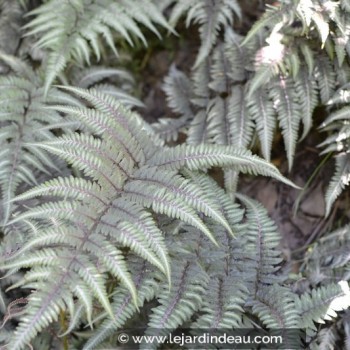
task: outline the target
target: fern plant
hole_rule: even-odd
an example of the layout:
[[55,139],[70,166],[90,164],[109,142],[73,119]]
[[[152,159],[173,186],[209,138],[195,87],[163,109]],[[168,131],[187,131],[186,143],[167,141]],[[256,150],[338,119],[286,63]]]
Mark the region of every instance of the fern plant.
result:
[[[143,291],[147,291],[148,298],[157,298],[159,305],[152,309],[148,326],[144,333],[152,335],[159,334],[165,335],[172,330],[184,324],[193,329],[193,335],[199,329],[227,329],[253,326],[253,314],[259,319],[260,327],[266,326],[270,328],[292,328],[296,326],[298,318],[291,291],[282,286],[286,278],[285,272],[277,273],[281,254],[277,246],[279,237],[265,210],[256,202],[241,195],[239,197],[246,207],[246,214],[229,200],[225,192],[217,188],[217,198],[224,213],[230,213],[228,220],[237,231],[236,237],[229,236],[226,230],[208,218],[208,225],[217,232],[219,247],[214,247],[208,238],[192,227],[182,224],[180,229],[175,225],[166,225],[177,233],[169,236],[169,253],[176,266],[172,272],[173,288],[169,291],[166,279],[162,281],[161,288],[155,289],[154,278],[150,280],[150,272],[142,278],[142,305],[148,300]],[[111,319],[102,321],[102,315],[96,316],[96,329],[83,349],[94,349],[99,343],[103,346],[116,346],[116,330],[133,323],[133,318],[139,317],[136,313],[136,309],[125,308],[126,295],[121,299],[118,292],[113,303],[115,315],[119,320],[116,325]],[[214,185],[206,176],[201,175],[200,182],[204,185]],[[299,346],[299,339],[290,339],[290,346]],[[267,258],[263,252],[265,248],[271,258]],[[150,344],[144,344],[144,349],[150,349]],[[242,225],[243,213],[247,222]],[[261,230],[255,228],[264,222]],[[243,267],[246,278],[242,279]],[[102,342],[107,336],[110,340]],[[274,305],[269,304],[274,298]],[[140,277],[136,280],[141,281]]]
[[[349,1],[284,0],[266,8],[247,34],[240,21],[246,17],[244,2],[234,0],[114,0],[59,0],[10,2],[0,0],[0,128],[1,152],[0,313],[0,349],[90,349],[119,347],[118,332],[127,329],[139,329],[141,335],[166,335],[182,327],[195,336],[202,328],[218,332],[242,328],[267,332],[282,330],[286,348],[335,349],[349,346],[349,225],[332,231],[308,247],[299,270],[294,275],[280,244],[281,235],[262,204],[238,191],[240,173],[268,176],[296,188],[271,162],[276,135],[282,134],[288,163],[292,167],[298,140],[308,137],[317,121],[327,134],[323,151],[337,153],[336,170],[326,195],[327,215],[349,179],[348,153]],[[180,117],[161,119],[152,126],[132,109],[144,107],[139,95],[135,96],[133,75],[123,68],[124,56],[133,57],[132,45],[146,44],[165,30],[171,35],[183,19],[187,28],[195,25],[199,34],[198,50],[189,77],[173,64],[164,84],[168,106]],[[316,108],[323,106],[327,116],[320,121],[315,115]],[[287,332],[295,328],[306,330],[306,337]],[[262,157],[252,154],[257,139]],[[141,349],[158,348],[157,344],[140,344]],[[177,138],[181,131],[187,133],[184,143]]]
[[114,34],[133,45],[133,37],[146,43],[145,36],[139,27],[140,23],[159,35],[158,31],[154,24],[159,24],[166,28],[171,29],[162,14],[150,0],[143,0],[139,2],[122,0],[117,2],[111,0],[95,1],[85,0],[63,1],[52,0],[32,10],[29,15],[36,16],[24,27],[27,35],[34,35],[38,37],[36,46],[48,50],[47,61],[47,67],[45,77],[45,93],[57,76],[62,73],[68,62],[73,61],[79,65],[90,62],[91,51],[99,61],[103,51],[101,40],[102,36],[111,51],[118,55]]
[[54,135],[54,130],[60,129],[67,131],[74,128],[76,123],[71,120],[65,119],[54,110],[48,111],[45,105],[70,102],[79,105],[78,101],[64,92],[53,88],[48,91],[47,97],[44,96],[44,91],[42,87],[43,77],[40,71],[36,72],[28,65],[11,56],[1,54],[0,59],[13,68],[14,74],[0,77],[1,101],[1,141],[2,145],[1,156],[1,164],[2,212],[1,217],[2,225],[7,224],[13,210],[13,198],[19,193],[31,187],[40,181],[40,174],[53,175],[64,171],[65,167],[57,161],[43,149],[37,146],[38,143],[51,139]]
[[[246,151],[208,145],[167,148],[154,134],[150,135],[141,119],[122,107],[110,96],[93,89],[88,91],[78,88],[65,87],[64,91],[71,91],[88,101],[94,108],[67,106],[53,106],[46,109],[63,113],[78,120],[87,132],[72,133],[44,142],[29,144],[61,157],[83,174],[87,178],[61,177],[51,180],[16,197],[16,202],[40,196],[57,198],[15,216],[8,224],[28,223],[28,241],[7,259],[0,268],[14,272],[23,267],[31,270],[17,286],[27,287],[37,286],[37,291],[28,297],[27,311],[8,346],[12,348],[22,348],[42,329],[59,316],[59,310],[68,309],[73,318],[75,313],[73,308],[75,296],[84,306],[87,318],[91,324],[93,298],[97,299],[113,319],[113,314],[106,289],[107,273],[115,277],[130,293],[133,304],[138,308],[137,292],[126,262],[123,249],[127,248],[158,268],[165,275],[168,284],[172,284],[168,253],[162,232],[153,218],[152,213],[163,214],[193,226],[204,233],[214,245],[218,244],[217,239],[198,214],[202,213],[224,226],[228,233],[234,234],[231,226],[213,199],[215,195],[209,188],[205,191],[181,171],[202,171],[213,166],[233,167],[235,170],[272,176],[285,182],[291,183],[282,177],[274,166]],[[54,249],[55,245],[61,246],[60,250]]]
[[[200,50],[191,80],[171,71],[165,83],[165,90],[171,103],[170,107],[182,115],[181,122],[170,127],[179,130],[188,129],[188,141],[196,143],[206,141],[222,144],[235,144],[247,147],[251,146],[253,130],[257,133],[260,143],[262,155],[270,160],[274,132],[277,122],[282,130],[289,167],[292,167],[297,141],[305,137],[311,129],[314,109],[318,105],[327,103],[332,96],[336,88],[347,82],[349,69],[346,51],[347,35],[347,5],[341,1],[329,3],[311,1],[281,1],[279,5],[269,7],[265,13],[246,36],[232,29],[231,21],[221,22],[221,27],[212,25],[216,31],[221,28],[223,39],[213,41],[209,35],[202,36],[202,47],[206,47],[204,55]],[[216,23],[216,18],[224,18],[213,11],[202,15],[204,23]],[[181,100],[176,99],[184,85],[191,85],[192,94],[188,94]],[[213,1],[224,13],[226,7],[218,1]],[[191,106],[191,114],[184,110],[186,104]],[[167,122],[162,120],[162,130],[167,128]],[[178,11],[175,5],[173,15],[177,19]],[[299,136],[300,124],[303,124],[303,133]],[[191,19],[195,12],[188,11],[188,15]],[[336,29],[330,30],[331,24]],[[172,136],[177,135],[174,129]],[[336,54],[337,60],[332,60]]]

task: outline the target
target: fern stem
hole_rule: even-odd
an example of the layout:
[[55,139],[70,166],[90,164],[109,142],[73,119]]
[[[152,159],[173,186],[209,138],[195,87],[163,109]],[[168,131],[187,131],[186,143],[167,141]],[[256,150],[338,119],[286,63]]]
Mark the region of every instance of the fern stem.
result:
[[[63,331],[65,333],[67,329],[67,325],[66,314],[64,310],[61,310],[60,313],[60,324]],[[63,338],[63,349],[65,350],[69,350],[68,338],[67,335],[64,335]]]

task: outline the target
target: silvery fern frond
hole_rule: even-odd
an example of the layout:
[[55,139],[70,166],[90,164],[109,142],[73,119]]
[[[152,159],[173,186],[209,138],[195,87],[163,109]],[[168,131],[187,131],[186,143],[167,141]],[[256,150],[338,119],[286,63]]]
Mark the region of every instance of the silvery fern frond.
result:
[[[79,64],[90,63],[90,58],[92,51],[99,61],[103,51],[103,41],[117,56],[116,37],[121,38],[133,45],[133,38],[137,38],[146,44],[146,39],[139,26],[143,25],[159,36],[156,24],[172,30],[156,5],[150,0],[135,1],[123,0],[117,2],[110,0],[95,1],[85,0],[62,1],[56,0],[51,0],[34,9],[30,14],[35,18],[25,25],[26,35],[34,35],[38,38],[36,45],[48,51],[45,79],[45,92],[47,93],[49,87],[64,69],[69,61],[74,61]],[[105,40],[100,41],[102,36]]]
[[209,54],[212,48],[216,43],[219,32],[223,28],[229,27],[233,24],[234,16],[240,18],[241,14],[240,6],[236,0],[180,0],[175,5],[172,11],[170,19],[170,24],[176,24],[182,15],[187,12],[186,21],[188,27],[192,22],[201,25],[199,30],[202,44],[201,44],[194,67],[198,67],[198,65],[202,63]]

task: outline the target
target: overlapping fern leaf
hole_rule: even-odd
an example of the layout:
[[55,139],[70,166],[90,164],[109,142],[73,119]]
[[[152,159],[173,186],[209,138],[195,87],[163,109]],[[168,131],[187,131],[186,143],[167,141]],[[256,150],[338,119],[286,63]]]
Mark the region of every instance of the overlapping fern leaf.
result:
[[[21,35],[20,30],[22,23],[23,10],[18,2],[8,2],[4,0],[0,0],[0,50],[5,53],[10,55],[14,55],[19,45]],[[4,67],[1,61],[0,66],[0,72],[5,69],[5,65]]]
[[[205,188],[213,186],[216,191],[216,206],[223,212],[234,229],[235,237],[230,234],[227,229],[210,218],[204,218],[205,223],[215,233],[219,245],[215,247],[209,238],[201,233],[197,228],[184,224],[177,220],[170,223],[163,219],[161,220],[170,255],[175,266],[172,270],[172,289],[169,290],[166,278],[155,271],[153,267],[139,260],[132,268],[140,290],[139,304],[150,316],[148,328],[137,328],[137,334],[158,335],[165,336],[178,327],[190,327],[193,336],[205,328],[218,331],[259,326],[257,322],[249,322],[250,317],[258,317],[261,329],[288,329],[297,327],[299,316],[295,306],[293,294],[288,286],[283,286],[287,275],[280,270],[281,253],[278,249],[279,236],[274,225],[260,204],[242,195],[238,196],[246,208],[246,212],[233,203],[224,191],[214,184],[213,180],[202,174],[191,175]],[[114,295],[113,307],[114,315],[118,321],[114,322],[104,310],[94,321],[96,329],[83,349],[92,349],[97,346],[117,346],[117,332],[130,327],[130,333],[140,317],[135,307],[130,304],[130,296],[125,288],[119,287]],[[294,335],[288,338],[288,331],[285,339],[291,347],[300,347],[300,339]],[[156,344],[142,344],[147,349],[155,348]],[[159,303],[148,302],[155,297]]]
[[333,95],[328,104],[332,108],[337,107],[337,110],[331,113],[328,117],[322,124],[323,130],[329,132],[329,136],[319,145],[325,148],[322,153],[335,152],[335,163],[336,165],[334,174],[331,180],[325,195],[326,203],[326,215],[330,214],[333,205],[338,197],[349,184],[350,174],[349,142],[350,138],[349,115],[349,109],[348,104],[350,100],[348,88],[346,84]]
[[[165,82],[165,89],[168,99],[172,101],[170,107],[182,116],[177,120],[164,120],[160,122],[163,131],[166,124],[172,129],[171,135],[164,135],[166,139],[175,136],[177,131],[187,131],[189,143],[211,142],[222,144],[237,144],[249,148],[253,133],[257,132],[263,156],[269,161],[276,124],[281,127],[290,170],[292,166],[297,142],[308,134],[313,124],[313,113],[317,105],[326,104],[337,88],[348,79],[347,29],[349,25],[345,14],[341,13],[342,1],[328,6],[321,1],[282,1],[279,5],[267,7],[267,11],[244,38],[233,30],[230,21],[221,26],[222,37],[216,39],[213,45],[209,46],[202,58],[195,62],[191,83],[180,73],[172,70]],[[187,11],[189,17],[196,16],[190,2],[174,8],[173,17]],[[238,174],[226,173],[226,188],[234,193]],[[185,86],[192,86],[192,93],[178,99]],[[208,44],[208,38],[202,38],[202,48]],[[193,120],[188,128],[183,127],[187,120]],[[214,3],[225,11],[225,5],[218,2]],[[334,33],[330,28],[331,24],[337,29]],[[338,56],[338,62],[333,61],[334,55]],[[237,139],[240,135],[244,135],[244,139]],[[310,37],[315,44],[310,44]],[[304,128],[301,134],[301,124]]]
[[349,225],[345,225],[345,226],[331,232],[321,239],[311,248],[306,256],[302,269],[304,273],[307,277],[311,285],[315,286],[325,281],[333,280],[334,281],[349,280],[349,262],[350,258],[348,253],[350,242],[350,230]]
[[133,106],[144,107],[144,104],[132,94],[135,86],[135,81],[131,74],[124,69],[104,66],[91,66],[87,68],[78,68],[74,67],[69,73],[69,82],[64,85],[71,85],[86,89],[92,87],[104,93],[112,96],[125,106]]
[[8,347],[21,349],[41,330],[59,318],[59,310],[67,310],[74,319],[73,298],[77,298],[82,305],[88,321],[92,319],[93,301],[95,298],[114,320],[113,311],[106,288],[107,276],[111,275],[128,290],[132,302],[137,310],[139,301],[135,284],[125,258],[127,250],[143,258],[163,273],[168,284],[172,284],[168,252],[162,232],[155,221],[154,214],[164,215],[192,226],[205,234],[211,244],[218,245],[215,231],[211,231],[202,218],[203,214],[225,228],[230,235],[233,231],[224,211],[220,210],[215,200],[216,193],[209,190],[205,192],[197,182],[184,175],[186,171],[202,171],[214,166],[232,167],[236,171],[240,171],[271,176],[290,184],[273,165],[253,155],[249,151],[228,147],[211,145],[166,147],[137,115],[124,108],[112,97],[93,89],[87,90],[65,86],[64,91],[70,91],[88,102],[93,108],[59,105],[45,108],[49,112],[62,113],[82,124],[82,131],[70,133],[39,143],[34,140],[27,143],[28,147],[35,147],[58,156],[68,162],[76,172],[83,174],[82,178],[72,176],[55,178],[18,196],[17,202],[35,197],[46,198],[43,203],[23,212],[12,218],[8,225],[20,222],[36,228],[22,247],[8,258],[0,267],[11,272],[24,268],[31,268],[20,284],[24,287],[34,287],[36,291],[30,294],[25,316],[20,322]]
[[316,329],[315,322],[320,323],[325,323],[325,321],[337,317],[337,312],[349,308],[350,304],[350,292],[348,282],[344,281],[340,281],[339,283],[331,283],[326,286],[313,289],[310,293],[307,292],[296,298],[295,303],[297,309],[301,317],[301,321],[298,325],[302,328],[305,328],[308,334],[313,334]]
[[48,50],[47,65],[45,77],[45,93],[55,79],[64,69],[68,63],[73,61],[79,64],[90,63],[91,52],[99,60],[104,51],[103,42],[117,55],[116,39],[121,38],[133,46],[135,37],[146,44],[146,39],[139,25],[143,25],[158,35],[157,24],[172,30],[156,5],[149,0],[135,1],[123,0],[116,2],[112,0],[93,1],[89,0],[76,0],[70,1],[50,0],[32,11],[30,15],[35,16],[25,27],[27,35],[34,35],[38,37],[36,45],[41,48]]
[[296,286],[299,290],[300,296],[295,296],[295,304],[301,317],[300,326],[304,328],[312,340],[310,343],[310,349],[321,349],[326,348],[335,349],[344,343],[345,348],[349,319],[350,294],[348,282],[349,282],[349,224],[345,226],[330,232],[309,248],[301,267],[301,271],[305,279],[298,282]]
[[79,104],[76,100],[64,92],[51,88],[45,99],[42,84],[42,76],[40,71],[34,71],[25,63],[12,56],[0,54],[1,61],[11,67],[14,73],[4,76],[0,76],[0,85],[1,95],[0,114],[1,170],[0,178],[1,190],[1,219],[2,225],[7,223],[14,208],[13,197],[43,180],[38,174],[56,174],[64,169],[55,158],[40,147],[40,143],[48,140],[54,137],[56,130],[70,130],[75,123],[64,118],[57,111],[45,109],[46,104],[53,104],[69,102]]

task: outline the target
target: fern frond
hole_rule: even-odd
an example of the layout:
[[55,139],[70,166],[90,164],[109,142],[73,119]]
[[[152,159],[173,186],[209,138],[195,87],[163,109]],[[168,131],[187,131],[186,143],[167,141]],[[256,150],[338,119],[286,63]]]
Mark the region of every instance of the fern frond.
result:
[[98,228],[104,235],[108,236],[120,245],[129,248],[137,254],[145,259],[155,266],[165,274],[169,273],[170,270],[169,265],[163,266],[165,259],[161,260],[153,253],[152,248],[149,243],[143,235],[144,232],[139,230],[137,226],[129,222],[122,222],[117,225],[112,225],[108,223],[103,219]]
[[169,73],[164,82],[163,89],[167,97],[169,107],[175,112],[180,114],[180,118],[172,119],[174,118],[162,118],[152,125],[152,126],[160,136],[167,141],[175,140],[178,138],[178,134],[187,127],[188,121],[192,119],[194,113],[191,104],[192,93],[191,84],[186,75],[182,71],[177,70],[175,66],[171,66]]
[[308,69],[309,76],[311,76],[313,74],[315,66],[315,61],[314,54],[310,47],[308,45],[304,44],[300,46],[300,49],[303,56],[307,65]]
[[336,349],[336,346],[337,342],[341,340],[339,334],[338,335],[336,324],[334,324],[327,328],[322,329],[318,332],[317,337],[310,345],[310,349],[313,350],[321,350]]
[[249,89],[248,98],[252,98],[251,97],[256,90],[263,87],[266,83],[271,81],[278,73],[278,68],[276,65],[270,64],[259,64],[253,77],[250,82]]
[[311,331],[316,329],[314,322],[321,323],[325,323],[325,320],[330,320],[335,317],[338,317],[336,311],[344,310],[350,306],[350,295],[348,283],[346,281],[342,281],[337,284],[332,283],[328,285],[313,289],[310,293],[306,292],[299,297],[295,297],[295,306],[298,312],[301,316],[301,321],[299,322],[299,326],[306,329],[308,334]]
[[160,138],[167,142],[176,141],[177,141],[180,133],[185,131],[187,129],[189,120],[187,116],[182,116],[184,117],[176,118],[160,118],[156,123],[152,124],[152,127]]
[[[209,111],[208,112],[208,126],[209,136],[212,136],[215,144],[231,145],[243,149],[248,148],[249,143],[251,142],[253,130],[253,124],[245,102],[245,96],[243,88],[240,86],[233,86],[230,97],[224,98],[217,97],[217,98],[213,100]],[[227,170],[229,171],[225,171],[225,187],[230,193],[234,193],[238,180],[239,172]]]
[[345,225],[345,226],[333,231],[322,238],[310,249],[305,258],[303,269],[306,273],[312,285],[317,285],[321,282],[330,278],[331,274],[333,279],[338,281],[347,279],[347,268],[346,268],[350,258],[349,253],[349,247],[350,243],[349,232],[350,228],[349,225]]
[[131,106],[132,107],[145,107],[145,106],[140,100],[124,90],[124,89],[119,88],[111,84],[104,84],[100,83],[102,84],[95,84],[94,87],[95,88],[105,94],[113,96],[114,98],[127,107]]
[[276,224],[269,218],[266,210],[261,204],[250,198],[241,194],[236,194],[237,198],[246,206],[247,228],[245,248],[245,255],[253,262],[250,266],[250,276],[246,278],[249,291],[254,296],[258,291],[260,285],[271,285],[283,281],[283,275],[277,276],[276,273],[279,269],[279,265],[282,260],[279,246],[281,238],[277,230]]
[[257,293],[256,298],[252,303],[252,310],[254,314],[258,316],[265,326],[272,330],[275,329],[283,330],[282,335],[285,330],[287,334],[284,336],[284,340],[287,347],[292,349],[301,347],[301,339],[297,338],[293,335],[287,333],[288,328],[292,328],[300,327],[298,310],[296,310],[296,307],[293,293],[286,288],[276,285],[268,288],[263,286]]
[[[321,125],[321,127],[325,127],[329,125],[334,122],[341,121],[346,121],[349,119],[350,109],[349,107],[344,107],[332,113],[325,119]],[[331,103],[333,104],[339,102],[345,102],[346,104],[346,97],[342,96],[342,97],[335,96],[335,98],[332,98]],[[338,102],[338,98],[342,100]]]
[[295,307],[295,303],[293,299],[293,294],[287,289],[277,285],[275,285],[271,288],[264,287],[258,291],[257,297],[257,301],[254,301],[252,307],[253,311],[263,322],[268,328],[275,328],[286,329],[295,327],[298,323],[298,313]]
[[233,145],[242,148],[246,148],[251,141],[253,129],[252,126],[252,122],[245,103],[245,95],[242,87],[237,86],[232,88],[231,96],[225,99],[217,98],[213,107],[209,111],[209,123],[208,128],[213,130],[212,134],[216,144]]
[[240,6],[236,0],[217,0],[213,1],[209,0],[200,1],[196,0],[180,0],[175,6],[171,15],[170,22],[171,23],[175,24],[184,12],[188,11],[186,21],[188,27],[191,22],[200,24],[199,30],[202,44],[201,44],[194,67],[198,67],[206,58],[215,44],[220,30],[223,27],[228,27],[233,24],[234,15],[240,17],[241,13]]
[[330,214],[332,206],[337,198],[344,189],[345,187],[349,185],[350,177],[350,155],[347,153],[343,153],[335,156],[336,164],[336,169],[325,195],[326,203],[326,217]]
[[273,86],[270,91],[274,102],[274,106],[277,111],[277,116],[281,127],[287,154],[289,171],[291,169],[293,162],[298,135],[299,125],[301,119],[299,105],[296,99],[296,93],[292,81],[288,78],[281,77],[275,81]]
[[286,4],[281,4],[278,6],[274,6],[268,5],[265,12],[258,21],[256,21],[252,27],[242,43],[242,45],[246,45],[255,36],[265,28],[270,28],[277,27],[277,25],[282,23],[285,25],[292,23],[295,12],[293,9],[296,5],[293,3]]
[[137,202],[148,208],[151,207],[153,211],[159,214],[165,214],[172,218],[180,219],[185,222],[196,227],[208,236],[214,244],[217,244],[216,240],[212,233],[209,230],[193,208],[185,203],[179,198],[177,198],[170,192],[163,188],[157,189],[157,186],[147,186],[150,191],[145,193],[144,189],[145,183],[141,182],[131,182],[126,185],[123,197],[130,201]]
[[83,70],[79,70],[72,72],[73,85],[82,88],[86,88],[84,89],[90,88],[97,83],[99,83],[108,78],[116,78],[127,82],[132,83],[134,80],[131,74],[126,71],[122,69],[114,68],[99,66],[92,66]]
[[100,190],[99,186],[95,183],[76,178],[72,176],[70,177],[53,179],[24,193],[20,195],[15,198],[16,201],[20,201],[25,200],[31,198],[42,196],[59,196],[67,198],[82,200],[82,201],[92,197],[98,200],[102,200],[98,194]]
[[[183,172],[185,176],[189,178],[206,193],[211,193],[211,189],[214,189],[215,197],[214,196],[210,198],[213,202],[213,209],[218,207],[220,212],[225,218],[228,222],[230,226],[230,230],[227,231],[234,238],[238,232],[242,233],[243,231],[242,218],[243,220],[243,211],[238,208],[237,204],[234,204],[223,189],[217,184],[217,182],[204,174],[200,172],[196,172],[185,170]],[[220,220],[215,220],[219,223],[220,223]],[[224,228],[226,226],[221,224]],[[233,234],[231,233],[233,230]]]
[[241,313],[245,311],[241,308],[244,304],[247,291],[244,286],[238,283],[228,276],[221,277],[211,276],[209,283],[209,287],[201,308],[202,315],[193,323],[192,328],[195,329],[214,329],[212,330],[223,328],[229,329],[233,327],[238,328],[241,324]]
[[[0,4],[0,14],[1,12],[0,21],[0,51],[9,55],[14,55],[18,47],[20,41],[21,33],[20,28],[22,24],[22,18],[24,14],[24,10],[18,2],[10,2],[2,1]],[[4,68],[1,63],[0,65],[0,70],[1,72]]]
[[[229,28],[226,28],[225,33],[224,47],[219,51],[220,55],[220,60],[217,62],[222,65],[221,72],[225,72],[228,68],[227,75],[233,82],[244,82],[247,78],[247,71],[241,68],[247,68],[250,62],[246,59],[252,55],[247,46],[242,46],[243,37],[242,37]],[[213,59],[215,59],[215,55],[218,50],[215,50]],[[229,68],[226,67],[226,62],[230,63],[228,64]],[[216,92],[216,90],[211,83],[211,88],[213,88]],[[215,82],[214,76],[212,76],[212,77]],[[221,77],[217,76],[218,80]]]
[[272,102],[269,98],[267,91],[267,89],[262,87],[251,94],[250,98],[248,100],[248,106],[249,112],[256,124],[256,128],[259,136],[261,150],[262,154],[267,161],[270,161],[273,138],[276,122],[276,118],[275,113]]
[[[12,224],[19,223],[25,226],[37,223],[37,229],[19,251],[26,253],[18,260],[19,254],[11,254],[1,268],[10,270],[29,267],[38,268],[45,266],[51,271],[50,275],[38,273],[28,276],[28,284],[43,301],[40,305],[33,299],[28,304],[25,318],[20,325],[20,332],[11,343],[21,348],[49,323],[58,318],[58,309],[51,310],[52,305],[59,302],[59,309],[75,314],[72,302],[76,296],[90,320],[91,316],[91,303],[86,294],[88,284],[92,288],[92,302],[96,299],[111,316],[111,309],[106,290],[107,276],[113,276],[128,293],[137,310],[138,304],[135,282],[130,274],[127,257],[133,253],[156,266],[164,274],[158,278],[167,281],[167,294],[176,291],[176,286],[169,291],[169,283],[174,287],[179,282],[176,271],[173,278],[163,233],[159,228],[155,218],[160,214],[187,223],[206,235],[209,242],[216,242],[216,238],[208,227],[206,221],[217,230],[222,224],[225,234],[231,234],[241,216],[241,212],[222,198],[226,195],[221,191],[220,200],[215,199],[219,190],[210,189],[202,174],[196,178],[180,173],[189,170],[199,170],[214,166],[238,166],[238,170],[245,170],[273,176],[287,182],[274,167],[247,151],[235,151],[231,148],[211,145],[168,147],[159,142],[154,133],[146,128],[139,117],[121,106],[113,98],[95,90],[85,90],[78,88],[65,88],[88,101],[95,108],[63,106],[49,108],[67,114],[71,121],[78,117],[83,127],[79,133],[71,132],[50,141],[30,145],[55,153],[85,173],[87,179],[69,177],[52,180],[22,195],[18,199],[27,200],[37,195],[45,199],[42,204],[19,214],[12,219]],[[178,316],[163,321],[174,328],[177,317],[185,317],[186,310],[180,307]],[[198,280],[191,272],[188,280],[204,289],[202,272]],[[198,268],[190,262],[189,269],[194,273]],[[200,187],[205,184],[206,192]],[[192,289],[188,296],[192,299]],[[48,282],[48,289],[43,287]]]
[[163,89],[166,94],[169,107],[175,112],[190,119],[193,113],[190,101],[192,97],[191,83],[187,77],[184,73],[180,71],[173,65],[170,68],[168,76],[165,78],[164,82]]
[[145,211],[142,206],[119,199],[112,203],[112,209],[108,211],[104,217],[103,223],[106,222],[110,224],[114,224],[121,220],[128,223],[132,223],[147,241],[150,248],[163,263],[163,268],[166,272],[166,276],[170,276],[170,264],[168,256],[168,250],[165,244],[163,233],[158,227],[151,213]]
[[[195,263],[187,262],[177,261],[173,269],[172,276],[173,286],[170,292],[166,284],[161,284],[158,298],[160,305],[152,310],[146,334],[153,335],[166,334],[188,320],[198,310],[202,303],[209,282],[208,277]],[[140,348],[149,349],[150,344],[142,344]]]
[[273,177],[285,183],[295,187],[291,182],[283,177],[273,165],[252,154],[250,151],[229,146],[209,145],[202,144],[197,146],[187,146],[181,145],[167,149],[165,153],[157,152],[150,160],[150,165],[172,170],[186,168],[192,171],[201,169],[210,168],[215,166],[230,167],[234,170]]
[[134,85],[134,80],[130,73],[123,69],[100,66],[93,66],[83,69],[74,69],[67,74],[72,85],[82,88],[91,88],[93,87],[102,92],[113,96],[124,105],[129,106],[133,106],[144,107],[144,104],[138,99],[132,96]]
[[[111,306],[113,311],[114,317],[113,319],[109,318],[104,320],[96,329],[93,334],[83,347],[84,350],[92,350],[110,335],[114,334],[116,330],[124,326],[124,325],[128,319],[135,315],[137,309],[130,299],[130,295],[126,289],[122,287],[119,287],[115,289]],[[138,291],[138,305],[139,307],[143,306],[146,301],[150,301],[155,295],[158,288],[156,281],[156,274],[150,268],[148,264],[137,259],[129,261],[129,266],[130,266],[135,285]],[[109,316],[103,313],[93,322],[96,324],[99,318]]]
[[[238,62],[234,62],[240,67],[239,62],[239,57],[235,57],[236,51],[232,50],[228,53],[226,50],[229,45],[219,42],[214,48],[212,56],[212,63],[211,67],[210,76],[211,80],[209,85],[210,89],[217,93],[221,93],[223,94],[227,93],[228,88],[230,85],[230,80],[233,80],[235,75],[233,71],[235,66],[229,62],[230,55],[233,62],[235,58],[236,58]],[[240,70],[240,74],[244,76],[244,70]],[[240,45],[237,42],[236,45]]]
[[[225,217],[220,212],[219,207],[215,202],[214,198],[210,195],[212,191],[205,192],[202,188],[191,181],[187,180],[173,172],[169,171],[164,171],[157,169],[147,169],[147,172],[140,172],[135,174],[134,180],[142,182],[144,184],[148,183],[154,186],[154,192],[161,188],[165,188],[172,193],[175,198],[178,198],[191,207],[211,218],[215,220],[228,230],[229,233],[233,234],[230,226]],[[126,193],[129,187],[133,188],[133,182],[129,183],[126,188]]]
[[333,94],[336,83],[335,78],[335,74],[332,65],[332,63],[327,56],[321,56],[318,60],[315,68],[316,70],[316,78],[320,92],[321,102],[325,104],[327,103]]
[[317,92],[317,88],[315,80],[307,73],[305,69],[301,69],[298,75],[295,80],[295,88],[297,97],[300,105],[301,113],[301,119],[303,123],[303,133],[301,139],[305,138],[305,137],[309,132],[312,126],[312,118],[313,112],[318,103]]
[[[56,95],[57,89],[50,89],[45,101],[40,75],[36,75],[30,67],[17,59],[1,53],[0,58],[18,73],[0,77],[0,87],[2,98],[0,106],[1,129],[0,136],[2,147],[2,171],[0,175],[0,181],[2,193],[3,210],[2,219],[4,225],[9,219],[14,206],[12,200],[17,193],[18,188],[24,183],[26,188],[37,183],[36,170],[52,175],[61,170],[57,166],[57,161],[40,148],[40,144],[50,138],[55,138],[53,129],[58,128],[69,131],[75,125],[63,117],[54,110],[49,111],[45,108],[45,104],[59,103],[68,94],[62,93]],[[78,105],[78,101],[73,99],[70,100]]]

